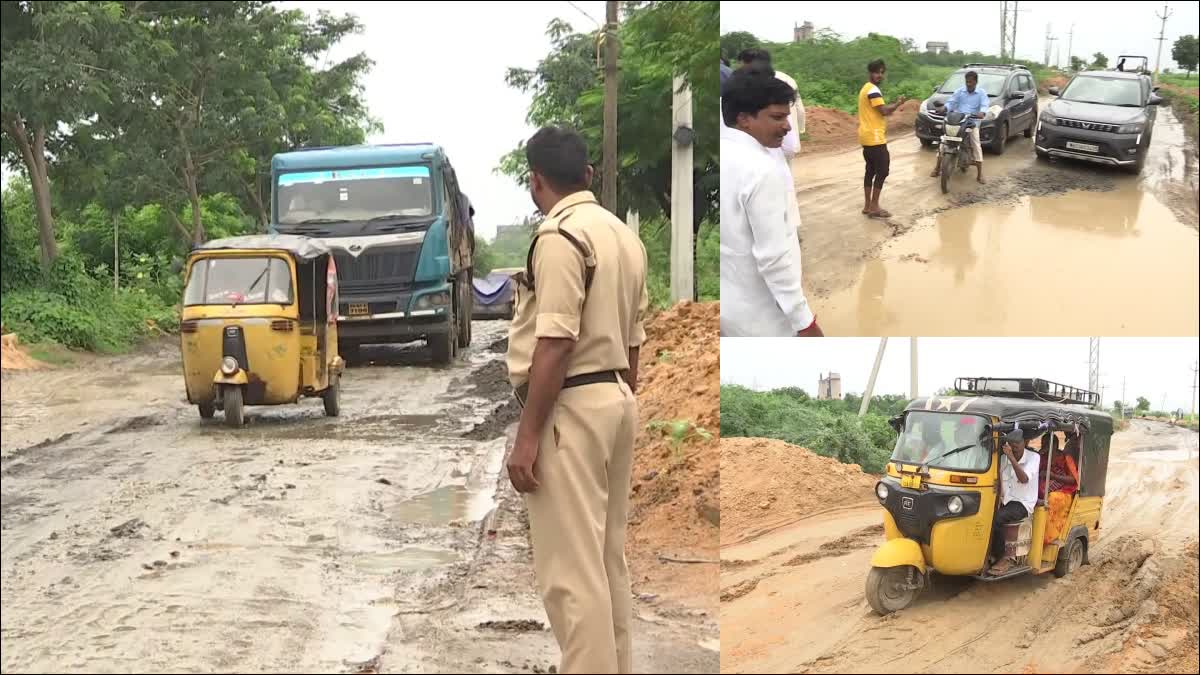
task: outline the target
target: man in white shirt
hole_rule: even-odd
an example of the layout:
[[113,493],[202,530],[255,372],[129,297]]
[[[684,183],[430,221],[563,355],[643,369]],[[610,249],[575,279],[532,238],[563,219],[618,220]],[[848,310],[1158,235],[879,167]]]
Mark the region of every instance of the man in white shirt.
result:
[[739,53],[738,57],[743,69],[760,64],[770,67],[774,73],[774,77],[784,82],[796,93],[794,101],[790,104],[789,121],[791,125],[791,129],[785,137],[780,147],[786,159],[790,162],[800,151],[800,143],[799,136],[806,131],[806,112],[799,93],[796,81],[788,75],[774,68],[769,51],[761,48],[744,49]]
[[789,86],[770,75],[753,68],[740,70],[727,80],[721,103],[724,124],[721,130],[721,335],[751,337],[822,336],[802,287],[800,250],[793,210],[789,206],[789,194],[794,200],[794,185],[785,159],[779,149],[790,128],[790,107],[795,95]]
[[1013,561],[1004,557],[1003,525],[1018,522],[1028,517],[1034,509],[1037,499],[1037,478],[1039,474],[1040,454],[1026,447],[1023,431],[1017,427],[1005,437],[1004,454],[1000,461],[1001,495],[1001,506],[996,513],[992,538],[992,554],[998,560],[988,572],[993,575],[1003,575],[1012,567]]

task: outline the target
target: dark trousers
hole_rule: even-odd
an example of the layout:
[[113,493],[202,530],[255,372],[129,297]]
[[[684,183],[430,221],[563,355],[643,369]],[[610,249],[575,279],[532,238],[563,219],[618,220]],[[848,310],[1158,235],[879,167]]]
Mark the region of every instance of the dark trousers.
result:
[[863,146],[863,155],[865,163],[864,187],[880,190],[890,171],[890,154],[886,144],[872,146]]
[[994,521],[991,550],[994,557],[998,559],[1004,556],[1003,525],[1019,522],[1029,516],[1028,512],[1021,502],[1012,501],[1005,504],[998,509]]

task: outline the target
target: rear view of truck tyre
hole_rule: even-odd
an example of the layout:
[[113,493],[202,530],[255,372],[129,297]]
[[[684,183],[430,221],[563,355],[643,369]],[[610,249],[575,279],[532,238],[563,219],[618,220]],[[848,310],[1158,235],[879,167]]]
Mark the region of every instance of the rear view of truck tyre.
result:
[[458,319],[458,347],[464,349],[470,345],[472,338],[472,321],[474,300],[473,279],[472,271],[468,269],[463,274],[463,278],[457,281],[455,285],[455,292],[457,297],[456,308],[456,315]]

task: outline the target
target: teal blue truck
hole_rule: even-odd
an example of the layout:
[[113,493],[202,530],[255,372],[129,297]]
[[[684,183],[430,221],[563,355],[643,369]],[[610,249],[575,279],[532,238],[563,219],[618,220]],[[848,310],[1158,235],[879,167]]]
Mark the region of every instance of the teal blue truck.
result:
[[471,342],[471,321],[474,297],[472,279],[474,243],[473,208],[460,187],[453,168],[441,146],[424,143],[304,149],[275,155],[272,160],[271,231],[320,238],[333,250],[339,281],[338,333],[340,354],[352,359],[361,345],[426,341],[436,363],[448,363]]

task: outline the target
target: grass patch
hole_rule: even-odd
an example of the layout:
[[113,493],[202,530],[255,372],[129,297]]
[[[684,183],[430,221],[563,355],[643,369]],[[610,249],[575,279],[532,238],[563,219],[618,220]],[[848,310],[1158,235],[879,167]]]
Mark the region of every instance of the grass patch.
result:
[[25,350],[31,358],[46,364],[57,366],[66,366],[73,365],[76,361],[76,357],[71,351],[59,344],[51,342],[26,345]]

